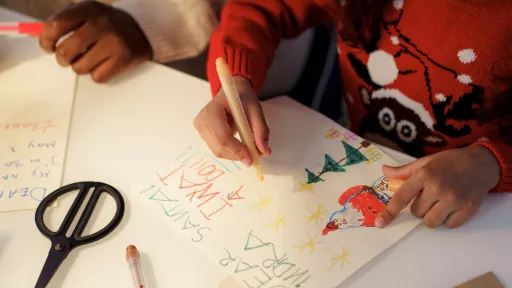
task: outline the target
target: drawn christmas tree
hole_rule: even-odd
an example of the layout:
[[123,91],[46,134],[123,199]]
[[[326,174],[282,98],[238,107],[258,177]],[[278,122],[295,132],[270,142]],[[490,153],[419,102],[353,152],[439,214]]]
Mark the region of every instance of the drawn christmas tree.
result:
[[368,161],[368,159],[360,150],[363,148],[368,148],[371,144],[367,141],[363,141],[357,149],[352,146],[346,142],[342,141],[345,151],[346,156],[342,159],[338,161],[334,160],[329,154],[325,154],[325,159],[323,167],[320,173],[317,175],[306,168],[305,170],[307,173],[308,178],[307,182],[301,182],[301,190],[308,190],[312,193],[312,184],[325,181],[325,180],[320,177],[326,173],[339,173],[346,172],[345,167],[356,165]]

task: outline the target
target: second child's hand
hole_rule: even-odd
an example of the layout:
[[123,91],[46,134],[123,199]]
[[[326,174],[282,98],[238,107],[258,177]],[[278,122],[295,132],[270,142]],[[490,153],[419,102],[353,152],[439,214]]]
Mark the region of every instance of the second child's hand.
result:
[[419,159],[407,165],[399,167],[383,166],[383,173],[387,178],[405,180],[392,197],[390,201],[377,217],[375,225],[382,228],[390,224],[408,203],[413,201],[410,208],[413,215],[424,219],[425,225],[430,228],[434,228],[444,224],[447,228],[455,228],[461,226],[477,213],[487,193],[498,184],[501,173],[500,165],[490,150],[481,146],[460,149],[448,150]]
[[[70,66],[78,74],[90,74],[95,82],[106,82],[121,72],[152,58],[152,49],[146,37],[137,23],[130,15],[123,11],[96,1],[83,1],[72,5],[60,12],[52,16],[46,21],[45,26],[39,38],[40,45],[47,53],[55,53],[57,62],[62,66]],[[74,32],[59,44],[59,40],[70,32]]]

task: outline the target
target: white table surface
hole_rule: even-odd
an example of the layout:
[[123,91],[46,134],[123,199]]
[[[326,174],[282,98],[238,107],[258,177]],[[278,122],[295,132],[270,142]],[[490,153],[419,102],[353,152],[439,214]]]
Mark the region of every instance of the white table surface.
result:
[[[102,181],[117,187],[125,198],[127,208],[123,222],[111,235],[99,242],[73,250],[48,287],[131,287],[131,280],[124,256],[124,250],[128,244],[136,244],[143,252],[143,264],[150,287],[216,287],[225,276],[189,243],[169,229],[167,224],[138,206],[129,192],[130,183],[170,160],[174,155],[166,148],[174,141],[187,141],[175,133],[190,130],[193,117],[210,98],[209,87],[207,83],[159,65],[149,63],[107,85],[96,85],[86,76],[80,78],[80,92],[75,102],[63,184],[87,180]],[[508,248],[512,240],[512,195],[488,196],[478,216],[465,226],[455,230],[442,229],[430,230],[421,225],[395,245],[380,255],[343,283],[342,287],[450,287],[488,271],[493,271],[506,286],[512,286],[511,260],[512,250]],[[33,210],[0,214],[0,288],[33,287],[48,253],[50,242],[40,234],[35,225]],[[113,213],[113,205],[108,200],[94,220],[93,231],[103,226]],[[0,21],[20,20],[22,16],[0,8]],[[56,223],[63,214],[67,200],[50,216],[49,223]],[[171,113],[182,115],[183,123],[170,123],[166,120]],[[409,162],[410,158],[389,150],[389,154],[401,163]],[[5,59],[6,47],[0,47],[0,70]],[[15,45],[8,49],[23,50]]]

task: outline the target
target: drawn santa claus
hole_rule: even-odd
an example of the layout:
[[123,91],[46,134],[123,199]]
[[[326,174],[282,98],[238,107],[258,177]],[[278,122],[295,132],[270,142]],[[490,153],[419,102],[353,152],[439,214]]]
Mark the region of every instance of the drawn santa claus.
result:
[[339,203],[343,208],[332,213],[329,219],[329,222],[323,230],[321,234],[326,235],[330,232],[338,230],[342,230],[359,227],[375,227],[374,223],[377,216],[389,201],[390,197],[386,194],[376,192],[372,187],[365,185],[358,185],[350,188],[343,193],[342,194],[339,199]]

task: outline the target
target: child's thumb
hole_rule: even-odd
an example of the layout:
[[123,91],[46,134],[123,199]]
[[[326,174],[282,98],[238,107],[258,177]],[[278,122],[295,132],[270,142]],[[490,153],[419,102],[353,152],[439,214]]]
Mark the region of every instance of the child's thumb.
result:
[[262,156],[268,156],[271,154],[271,150],[268,144],[269,136],[269,128],[266,122],[262,108],[258,100],[254,102],[247,106],[247,113],[249,124],[253,133],[256,146]]

